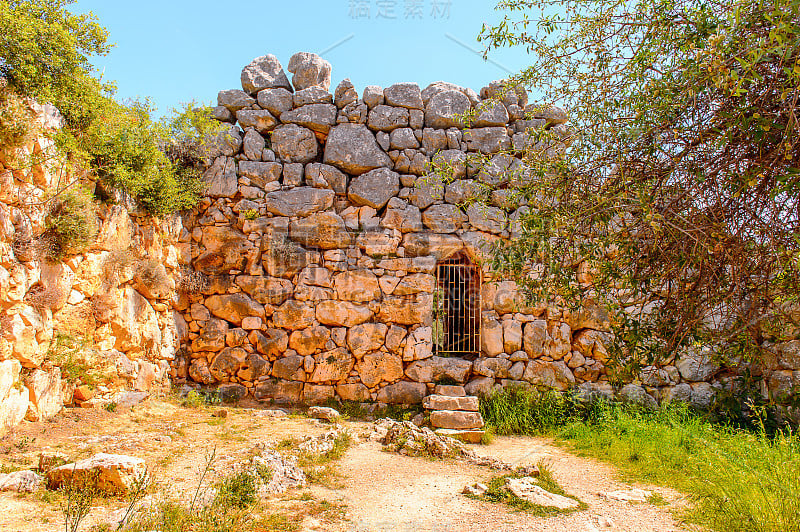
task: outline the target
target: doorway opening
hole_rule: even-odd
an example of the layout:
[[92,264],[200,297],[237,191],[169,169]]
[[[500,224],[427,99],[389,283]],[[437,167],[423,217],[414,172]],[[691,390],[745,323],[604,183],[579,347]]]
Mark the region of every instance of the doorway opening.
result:
[[474,264],[463,251],[454,256],[438,263],[436,267],[436,290],[434,296],[433,340],[435,353],[440,356],[466,357],[472,355],[478,356],[480,352],[481,281],[482,275],[481,268]]

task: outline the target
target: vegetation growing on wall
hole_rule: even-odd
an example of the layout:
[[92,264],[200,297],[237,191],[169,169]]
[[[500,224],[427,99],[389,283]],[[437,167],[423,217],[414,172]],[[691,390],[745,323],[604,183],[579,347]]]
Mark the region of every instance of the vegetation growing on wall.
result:
[[195,204],[202,189],[198,179],[206,139],[218,129],[218,123],[211,119],[209,109],[192,104],[174,112],[174,117],[159,123],[151,120],[152,109],[148,102],[121,103],[114,98],[115,85],[103,80],[91,65],[91,58],[109,53],[108,34],[91,13],[74,15],[67,8],[74,0],[19,0],[0,3],[0,77],[4,78],[7,88],[0,95],[0,144],[7,146],[19,145],[25,126],[21,101],[24,97],[54,104],[64,116],[66,126],[55,138],[59,154],[67,154],[71,162],[90,170],[103,184],[123,189],[134,197],[150,213],[158,215],[188,208]]
[[[724,344],[732,361],[757,355],[764,341],[794,337],[797,317],[791,313],[800,287],[800,218],[800,145],[796,109],[800,88],[800,4],[797,0],[719,1],[673,0],[553,0],[544,3],[510,0],[499,2],[507,17],[494,27],[484,27],[481,37],[489,49],[510,45],[526,47],[533,64],[510,81],[524,84],[546,102],[533,115],[550,118],[550,127],[534,132],[543,143],[531,143],[523,155],[536,177],[524,192],[533,207],[523,221],[523,238],[496,253],[495,268],[518,276],[537,300],[562,300],[577,307],[582,300],[593,299],[617,314],[616,337],[624,350],[616,353],[648,364],[675,353],[676,347],[696,342]],[[545,148],[552,141],[565,141],[568,147],[556,161]],[[547,106],[555,104],[569,111],[569,126],[559,124],[564,115]],[[525,275],[531,262],[541,265],[537,276]]]

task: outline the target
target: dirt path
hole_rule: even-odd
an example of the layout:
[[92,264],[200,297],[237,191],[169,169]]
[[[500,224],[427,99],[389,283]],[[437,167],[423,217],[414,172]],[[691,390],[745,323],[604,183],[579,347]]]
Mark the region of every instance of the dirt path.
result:
[[474,500],[459,494],[466,484],[490,479],[493,473],[484,468],[449,461],[445,462],[394,455],[382,451],[380,445],[372,442],[359,444],[347,453],[340,466],[345,477],[344,488],[337,496],[330,492],[324,494],[332,500],[337,499],[349,506],[349,527],[342,529],[360,532],[387,531],[428,531],[433,532],[468,531],[513,531],[592,532],[599,530],[642,532],[662,532],[684,530],[671,513],[671,509],[683,503],[677,493],[661,488],[651,488],[669,502],[668,506],[614,502],[599,497],[598,492],[634,487],[615,480],[614,469],[595,461],[570,455],[540,438],[497,438],[491,446],[475,446],[477,452],[494,456],[510,463],[525,465],[546,461],[565,490],[590,505],[587,510],[571,514],[547,518],[540,518],[499,505]]
[[[353,532],[410,531],[429,532],[510,531],[590,532],[602,531],[659,532],[683,530],[671,512],[683,503],[677,493],[661,488],[650,488],[670,503],[666,506],[612,502],[598,497],[599,492],[633,487],[616,480],[614,468],[570,454],[541,438],[501,437],[489,446],[473,446],[476,452],[518,465],[537,464],[544,459],[563,488],[589,505],[586,511],[543,519],[499,505],[470,499],[460,493],[466,484],[487,481],[495,474],[488,469],[459,462],[407,457],[384,452],[377,442],[361,442],[349,449],[339,464],[342,484],[335,489],[314,486],[269,502],[274,506],[287,505],[304,514],[302,492],[312,491],[314,499],[347,505],[346,521],[319,523],[312,514],[305,519],[303,530]],[[132,410],[113,413],[102,411],[70,411],[48,423],[27,424],[0,440],[0,466],[26,468],[36,464],[39,452],[62,452],[72,460],[100,452],[130,454],[146,460],[162,493],[179,498],[195,491],[207,452],[216,447],[219,470],[246,457],[256,443],[274,442],[318,434],[328,429],[321,422],[297,416],[274,418],[257,409],[229,408],[227,418],[213,417],[214,408],[186,409],[164,401],[148,401]],[[0,493],[0,532],[55,532],[63,529],[63,520],[53,497],[44,492],[27,495]],[[107,522],[109,515],[120,509],[125,503],[111,499],[100,501],[80,530],[86,532],[94,524]],[[347,427],[353,434],[364,434],[371,424],[346,422]]]

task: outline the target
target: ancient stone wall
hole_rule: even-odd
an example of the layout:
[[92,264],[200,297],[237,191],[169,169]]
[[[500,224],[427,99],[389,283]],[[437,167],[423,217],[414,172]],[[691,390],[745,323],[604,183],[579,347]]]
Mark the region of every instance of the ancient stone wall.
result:
[[[190,343],[175,365],[175,377],[221,388],[232,399],[249,394],[260,400],[318,403],[331,398],[392,403],[418,403],[439,381],[461,382],[471,394],[510,384],[538,385],[563,390],[571,386],[604,380],[608,322],[595,311],[571,317],[557,309],[525,308],[513,282],[491,278],[488,269],[482,291],[481,353],[476,357],[438,357],[433,352],[432,316],[437,262],[462,253],[480,265],[491,242],[514,237],[517,220],[527,207],[519,205],[508,185],[526,177],[523,163],[507,151],[531,142],[531,128],[565,128],[565,113],[528,104],[525,90],[503,92],[497,82],[477,92],[439,81],[422,90],[416,83],[400,83],[387,88],[366,87],[360,97],[347,79],[330,94],[330,65],[315,55],[299,54],[290,60],[291,83],[274,55],[257,58],[242,71],[242,89],[220,91],[215,117],[232,125],[218,140],[217,156],[207,174],[208,197],[186,222],[191,234],[192,266],[205,280],[203,287],[182,299]],[[678,371],[666,375],[658,387],[679,384]],[[453,179],[442,178],[431,169],[447,167]],[[481,190],[487,202],[469,201]],[[472,112],[470,127],[464,128],[463,116]]]
[[[47,260],[46,220],[55,195],[74,186],[95,187],[90,180],[82,179],[55,152],[51,135],[63,122],[55,107],[30,103],[34,115],[30,142],[16,150],[0,147],[0,434],[24,419],[35,420],[50,417],[60,411],[64,404],[74,405],[73,391],[82,379],[63,375],[57,362],[79,362],[102,374],[102,383],[78,398],[85,406],[113,402],[122,389],[151,392],[169,386],[168,368],[178,343],[171,304],[180,258],[175,243],[183,226],[177,216],[165,222],[138,215],[134,205],[124,203],[97,205],[98,234],[87,250],[62,262]],[[68,335],[86,347],[68,355],[83,358],[70,361],[52,359],[51,344],[57,335]]]

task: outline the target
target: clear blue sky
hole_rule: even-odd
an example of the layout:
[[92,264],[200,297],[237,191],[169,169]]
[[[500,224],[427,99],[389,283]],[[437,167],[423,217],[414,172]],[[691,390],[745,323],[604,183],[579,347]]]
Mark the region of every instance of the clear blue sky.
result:
[[429,82],[444,80],[478,90],[488,82],[502,78],[526,65],[524,50],[506,50],[490,54],[488,62],[465,47],[482,50],[476,39],[483,23],[499,20],[502,15],[494,10],[496,2],[491,0],[312,0],[229,2],[205,0],[141,0],[137,2],[121,2],[117,0],[78,0],[72,10],[80,12],[92,11],[110,32],[110,41],[116,44],[109,56],[97,59],[96,64],[106,79],[116,80],[121,98],[151,97],[162,115],[180,103],[194,100],[215,103],[218,90],[239,87],[240,70],[255,57],[271,53],[280,59],[285,69],[292,54],[299,51],[321,53],[333,66],[332,92],[341,79],[350,78],[360,94],[364,86],[374,84],[386,87],[394,82],[414,81],[424,88]]

